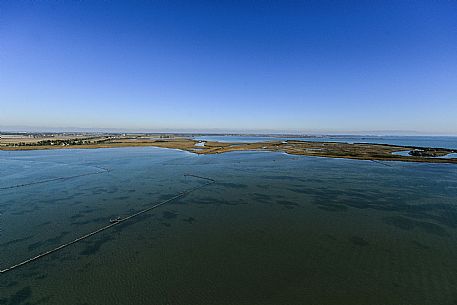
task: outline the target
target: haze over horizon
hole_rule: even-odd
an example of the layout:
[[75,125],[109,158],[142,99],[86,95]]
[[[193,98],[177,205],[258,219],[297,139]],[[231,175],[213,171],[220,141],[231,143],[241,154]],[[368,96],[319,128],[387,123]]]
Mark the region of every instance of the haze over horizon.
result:
[[134,2],[33,2],[1,1],[0,9],[0,130],[5,131],[21,128],[36,131],[45,128],[56,130],[98,130],[208,132],[360,133],[429,134],[457,135],[457,2],[432,2],[424,1],[371,3],[363,0],[349,3],[308,1],[304,2],[273,1],[252,3],[238,2]]
[[436,136],[457,137],[457,135],[452,133],[447,133],[419,132],[411,130],[358,130],[360,131],[348,130],[308,129],[304,130],[288,129],[289,130],[271,129],[222,129],[214,128],[210,129],[194,128],[196,129],[186,128],[181,129],[173,128],[157,128],[153,129],[141,128],[137,129],[119,128],[104,128],[64,127],[26,126],[0,126],[0,133],[50,133],[72,133],[76,132],[87,133],[165,133],[202,134],[241,134],[251,135],[255,134],[262,135],[274,135],[272,134],[285,135],[287,134],[292,135],[343,135],[366,136]]

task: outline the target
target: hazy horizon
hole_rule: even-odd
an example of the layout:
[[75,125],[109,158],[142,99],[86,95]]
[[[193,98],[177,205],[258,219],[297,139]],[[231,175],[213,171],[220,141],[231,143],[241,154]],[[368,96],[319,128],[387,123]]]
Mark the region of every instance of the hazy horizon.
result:
[[46,127],[16,126],[0,126],[0,135],[2,132],[13,133],[44,133],[48,132],[61,133],[84,132],[89,133],[148,133],[160,133],[207,134],[230,134],[251,135],[255,134],[262,135],[276,134],[305,135],[343,135],[366,136],[440,136],[457,137],[457,134],[433,133],[422,133],[414,131],[388,130],[367,130],[363,131],[339,130],[277,130],[255,129],[219,129],[215,128],[211,129],[137,129],[115,128],[91,128],[69,127]]

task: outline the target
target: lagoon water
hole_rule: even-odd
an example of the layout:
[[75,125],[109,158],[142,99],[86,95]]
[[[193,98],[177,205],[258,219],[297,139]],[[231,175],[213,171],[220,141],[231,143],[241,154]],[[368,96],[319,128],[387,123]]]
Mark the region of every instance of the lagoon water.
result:
[[[155,148],[117,148],[111,149],[0,152],[0,188],[38,182],[59,177],[82,176],[69,179],[0,190],[0,269],[38,254],[107,224],[112,217],[128,215],[173,196],[180,192],[205,183],[199,179],[183,176],[188,173],[216,179],[216,183],[151,211],[143,217],[125,223],[47,257],[0,276],[0,304],[238,304],[323,304],[381,304],[456,304],[457,298],[457,165],[395,162],[378,162],[298,156],[269,152],[237,152],[214,155],[198,155],[175,150]],[[111,170],[101,173],[100,167]]]

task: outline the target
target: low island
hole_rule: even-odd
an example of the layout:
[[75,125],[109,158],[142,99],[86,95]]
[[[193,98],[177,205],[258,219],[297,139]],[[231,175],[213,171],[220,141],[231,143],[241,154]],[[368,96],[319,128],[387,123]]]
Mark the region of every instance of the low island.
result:
[[[457,163],[457,158],[442,158],[451,153],[457,153],[457,150],[441,148],[402,146],[382,144],[327,142],[321,142],[294,140],[283,140],[248,143],[230,143],[211,141],[199,141],[188,135],[171,134],[167,135],[159,134],[23,134],[19,135],[3,135],[0,139],[0,150],[32,150],[55,149],[84,148],[90,149],[99,148],[134,147],[148,146],[183,150],[198,154],[215,154],[236,151],[246,151],[250,150],[283,152],[294,155],[316,156],[321,157],[357,159],[364,160],[393,161],[440,163]],[[398,152],[410,152],[401,154],[395,154]]]

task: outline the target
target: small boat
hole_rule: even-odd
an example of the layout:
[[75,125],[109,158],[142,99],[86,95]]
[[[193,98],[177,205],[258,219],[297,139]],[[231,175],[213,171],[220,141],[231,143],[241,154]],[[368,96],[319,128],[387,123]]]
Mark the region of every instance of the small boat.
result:
[[121,219],[121,218],[119,215],[118,217],[114,219],[110,219],[110,223],[118,223]]

